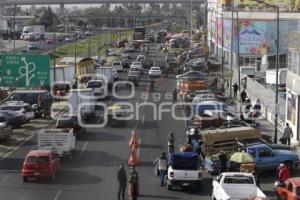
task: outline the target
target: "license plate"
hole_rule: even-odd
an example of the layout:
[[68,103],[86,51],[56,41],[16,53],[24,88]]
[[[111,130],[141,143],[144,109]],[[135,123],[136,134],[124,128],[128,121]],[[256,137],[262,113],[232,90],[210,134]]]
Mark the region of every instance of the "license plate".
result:
[[37,176],[41,174],[39,172],[35,172],[35,173],[33,174]]
[[181,185],[185,186],[189,186],[189,183],[184,183]]

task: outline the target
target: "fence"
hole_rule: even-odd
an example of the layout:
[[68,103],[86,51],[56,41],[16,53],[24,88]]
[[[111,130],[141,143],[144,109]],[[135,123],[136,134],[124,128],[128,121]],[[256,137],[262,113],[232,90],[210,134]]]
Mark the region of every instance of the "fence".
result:
[[[247,86],[246,91],[248,96],[252,99],[259,99],[262,105],[262,113],[266,118],[269,121],[274,124],[275,114],[275,93],[276,92],[271,89],[248,77],[247,78]],[[278,99],[278,128],[283,131],[285,119],[286,102],[283,98],[279,96]]]

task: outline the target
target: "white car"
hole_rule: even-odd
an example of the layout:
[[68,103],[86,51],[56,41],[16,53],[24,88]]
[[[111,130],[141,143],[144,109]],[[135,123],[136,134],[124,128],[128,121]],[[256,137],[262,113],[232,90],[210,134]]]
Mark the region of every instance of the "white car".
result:
[[5,110],[19,112],[20,114],[24,114],[26,117],[26,121],[30,121],[30,120],[34,119],[35,116],[32,108],[29,104],[22,101],[7,101],[0,106],[0,110]]
[[149,71],[149,76],[161,76],[162,75],[162,71],[161,71],[160,67],[151,67]]
[[123,70],[123,66],[121,61],[116,61],[112,63],[112,68],[117,70],[118,71],[122,71]]
[[118,73],[116,69],[113,69],[112,72],[113,72],[113,76],[114,80],[118,79]]
[[141,75],[140,70],[138,67],[132,66],[131,66],[128,73],[128,76],[140,76]]
[[131,67],[137,67],[140,71],[141,75],[142,74],[144,69],[141,63],[142,62],[132,62]]
[[138,58],[137,56],[136,61],[145,60],[147,60],[147,57],[144,55],[138,55]]
[[87,84],[86,88],[90,88],[93,89],[94,95],[95,96],[98,98],[101,98],[105,92],[105,85],[103,80],[91,80],[87,82]]

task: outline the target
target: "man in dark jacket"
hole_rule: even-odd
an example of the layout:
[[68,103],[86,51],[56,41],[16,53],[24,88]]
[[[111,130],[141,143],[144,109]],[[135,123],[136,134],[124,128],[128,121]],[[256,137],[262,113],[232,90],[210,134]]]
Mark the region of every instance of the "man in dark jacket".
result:
[[137,171],[133,168],[131,168],[130,176],[129,178],[129,182],[131,186],[131,195],[132,199],[130,200],[137,200],[139,192],[139,177]]
[[224,151],[225,150],[221,150],[219,154],[220,166],[220,173],[226,172],[227,170],[227,165],[228,159]]
[[125,198],[125,192],[127,184],[127,175],[123,164],[121,164],[119,169],[117,173],[117,177],[119,184],[118,196],[118,200],[120,200],[121,192],[122,194],[122,200],[126,199]]

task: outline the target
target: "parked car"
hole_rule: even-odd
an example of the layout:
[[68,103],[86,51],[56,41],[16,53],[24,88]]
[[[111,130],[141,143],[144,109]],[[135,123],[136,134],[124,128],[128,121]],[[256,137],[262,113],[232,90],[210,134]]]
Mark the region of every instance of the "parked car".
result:
[[56,123],[56,128],[72,128],[73,130],[74,135],[77,136],[85,132],[85,128],[80,126],[78,122],[78,118],[77,115],[74,115],[70,117],[68,116],[64,116],[58,119]]
[[11,126],[16,128],[21,126],[25,124],[26,124],[27,121],[26,118],[25,114],[17,112],[18,111],[2,110],[0,112],[0,117],[4,117],[7,122],[7,124]]
[[149,76],[161,76],[162,74],[160,67],[151,67],[149,71]]
[[37,43],[35,42],[29,42],[27,47],[28,47],[29,50],[37,50],[39,48]]
[[0,106],[0,110],[7,110],[19,112],[21,114],[25,114],[27,122],[33,119],[34,119],[34,113],[32,107],[27,103],[22,102],[24,101],[7,101]]
[[69,36],[68,35],[65,39],[65,42],[74,42],[74,38]]
[[54,181],[56,179],[56,175],[60,167],[60,159],[54,154],[49,150],[31,150],[26,156],[22,168],[22,173],[23,181],[26,182],[31,178],[50,178]]
[[300,198],[300,177],[294,177],[296,178],[291,178],[287,179],[283,185],[279,185],[276,189],[276,193],[277,197],[278,200],[299,200]]
[[126,79],[126,81],[131,82],[133,83],[135,87],[138,87],[139,83],[139,77],[135,75],[128,75]]

